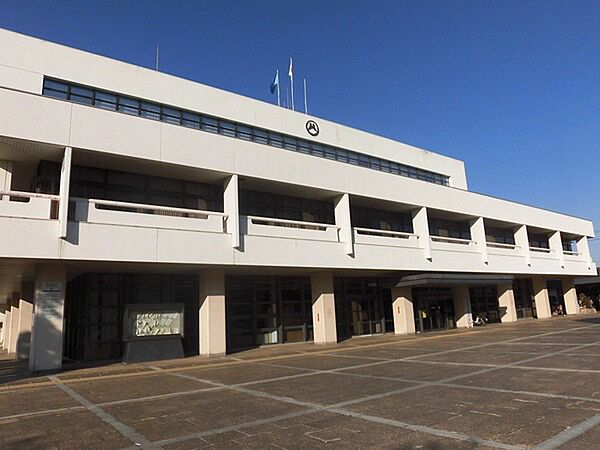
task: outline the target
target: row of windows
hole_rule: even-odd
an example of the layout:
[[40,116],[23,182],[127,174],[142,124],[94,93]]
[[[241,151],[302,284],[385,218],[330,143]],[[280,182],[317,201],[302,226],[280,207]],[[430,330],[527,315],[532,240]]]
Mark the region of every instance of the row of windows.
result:
[[363,167],[442,185],[449,186],[449,177],[440,174],[367,155],[321,144],[242,124],[137,99],[50,79],[44,79],[43,95],[109,110],[142,117],[244,140],[272,146]]

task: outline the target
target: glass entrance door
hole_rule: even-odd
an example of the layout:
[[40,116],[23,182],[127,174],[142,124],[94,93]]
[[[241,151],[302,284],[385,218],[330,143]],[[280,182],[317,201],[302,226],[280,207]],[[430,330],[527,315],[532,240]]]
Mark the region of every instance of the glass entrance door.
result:
[[452,291],[448,288],[413,288],[413,298],[415,305],[415,320],[417,332],[424,332],[448,329],[455,327]]
[[336,316],[338,337],[344,339],[354,336],[360,336],[385,333],[387,331],[393,331],[392,303],[390,289],[383,287],[385,280],[381,279],[355,277],[357,278],[339,278],[335,279]]

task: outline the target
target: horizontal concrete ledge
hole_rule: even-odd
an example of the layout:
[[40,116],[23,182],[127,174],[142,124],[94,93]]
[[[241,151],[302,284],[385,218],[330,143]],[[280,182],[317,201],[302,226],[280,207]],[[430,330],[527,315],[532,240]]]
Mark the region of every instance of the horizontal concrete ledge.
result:
[[437,273],[430,273],[426,274],[412,275],[401,278],[396,287],[434,286],[443,286],[466,285],[472,286],[477,285],[487,285],[494,284],[513,283],[514,276],[504,275],[453,274]]

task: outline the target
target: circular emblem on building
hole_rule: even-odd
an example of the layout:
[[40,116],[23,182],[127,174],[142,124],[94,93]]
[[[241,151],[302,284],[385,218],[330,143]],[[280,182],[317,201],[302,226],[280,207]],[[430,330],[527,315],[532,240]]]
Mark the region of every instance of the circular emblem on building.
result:
[[312,136],[317,136],[319,133],[319,128],[318,124],[314,121],[313,120],[309,120],[308,122],[307,120],[305,127],[308,133]]

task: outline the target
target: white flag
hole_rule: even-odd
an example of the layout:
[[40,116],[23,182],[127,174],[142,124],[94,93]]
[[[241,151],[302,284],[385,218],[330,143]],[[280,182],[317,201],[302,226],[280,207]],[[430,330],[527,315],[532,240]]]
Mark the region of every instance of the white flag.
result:
[[293,62],[291,57],[290,56],[290,61],[288,75],[289,77],[293,77]]

